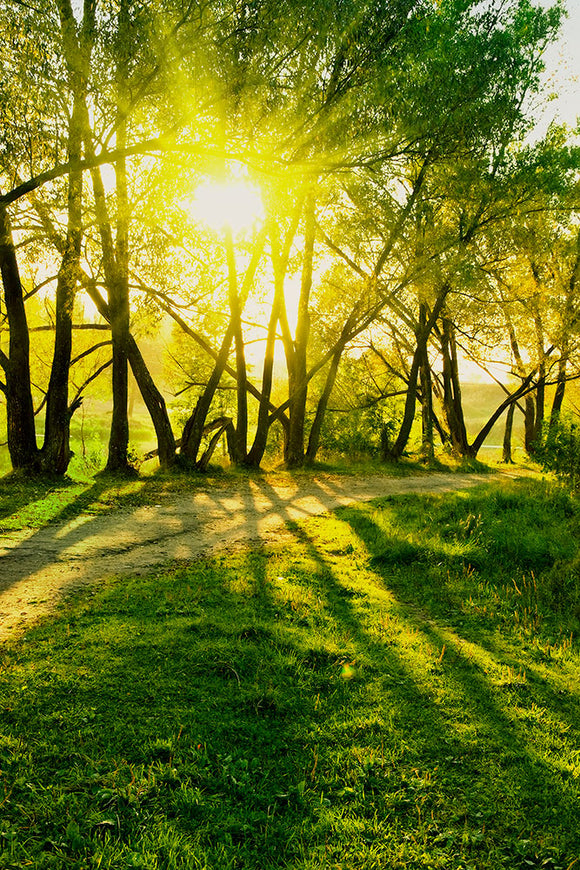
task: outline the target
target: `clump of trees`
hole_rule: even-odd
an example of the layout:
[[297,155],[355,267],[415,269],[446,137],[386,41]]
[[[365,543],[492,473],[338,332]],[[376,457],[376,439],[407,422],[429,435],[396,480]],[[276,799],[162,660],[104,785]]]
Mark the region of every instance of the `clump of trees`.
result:
[[[232,463],[258,468],[275,428],[290,468],[314,461],[322,444],[332,396],[363,413],[399,397],[398,419],[383,419],[382,456],[395,460],[404,453],[417,412],[421,414],[424,456],[432,457],[436,437],[464,456],[475,457],[496,420],[506,414],[506,459],[515,409],[525,414],[526,445],[531,451],[545,422],[547,395],[554,395],[548,418],[556,426],[568,380],[577,374],[579,239],[575,216],[579,155],[562,130],[552,128],[538,144],[526,145],[545,49],[557,34],[563,11],[522,0],[228,0],[137,2],[38,0],[33,4],[0,0],[6,36],[0,48],[0,256],[3,290],[0,361],[10,457],[15,470],[63,475],[70,463],[70,422],[91,385],[109,378],[112,404],[107,470],[129,471],[128,370],[132,371],[155,430],[159,463],[168,468],[180,461],[203,470],[224,435]],[[462,403],[459,359],[467,357],[486,367],[498,356],[512,360],[504,400],[480,432],[469,441]],[[229,214],[215,227],[194,216],[186,204],[210,180],[251,184],[261,195],[263,214],[237,231]],[[176,329],[182,425],[179,429],[141,351],[141,336],[169,318]],[[42,342],[42,371],[33,371],[31,344]]]

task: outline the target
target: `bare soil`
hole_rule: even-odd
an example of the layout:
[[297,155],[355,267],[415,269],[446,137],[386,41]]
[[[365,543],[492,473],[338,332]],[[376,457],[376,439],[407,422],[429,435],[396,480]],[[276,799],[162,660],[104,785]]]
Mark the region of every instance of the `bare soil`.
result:
[[83,514],[68,522],[50,524],[41,529],[28,529],[0,535],[0,642],[19,634],[34,620],[51,612],[65,596],[82,587],[100,583],[112,576],[144,573],[163,565],[187,562],[221,549],[241,546],[249,542],[282,542],[291,538],[288,522],[331,511],[339,506],[395,494],[446,492],[471,487],[486,481],[517,476],[504,471],[495,475],[437,473],[392,479],[385,476],[355,477],[316,475],[304,481],[273,485],[259,478],[242,481],[234,487],[211,486],[191,493],[165,496],[161,503],[99,515]]

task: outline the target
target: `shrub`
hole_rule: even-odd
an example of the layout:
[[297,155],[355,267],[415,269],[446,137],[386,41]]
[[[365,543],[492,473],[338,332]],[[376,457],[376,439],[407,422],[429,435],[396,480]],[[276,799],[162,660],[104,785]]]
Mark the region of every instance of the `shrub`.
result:
[[577,418],[562,417],[545,429],[534,452],[535,456],[545,470],[554,472],[568,483],[572,489],[577,489],[580,485],[580,425]]
[[380,456],[383,432],[392,433],[396,427],[392,420],[380,409],[375,407],[364,409],[352,409],[348,412],[328,414],[323,431],[323,443],[325,451],[344,456],[368,456],[375,457]]

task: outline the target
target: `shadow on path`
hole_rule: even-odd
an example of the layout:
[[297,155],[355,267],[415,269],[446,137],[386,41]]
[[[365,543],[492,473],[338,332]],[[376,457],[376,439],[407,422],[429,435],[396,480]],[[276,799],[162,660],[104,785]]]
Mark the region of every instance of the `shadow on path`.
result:
[[450,491],[491,481],[490,475],[433,474],[395,478],[358,478],[314,476],[306,481],[294,480],[291,484],[271,485],[260,475],[236,482],[235,486],[196,488],[189,493],[161,497],[156,493],[159,502],[145,506],[130,507],[133,496],[119,498],[120,509],[98,514],[87,512],[111,483],[99,481],[63,508],[53,521],[41,529],[0,536],[0,639],[7,637],[27,620],[48,611],[63,593],[113,574],[142,572],[168,562],[186,562],[210,551],[251,541],[266,541],[283,534],[285,523],[325,512],[355,501],[404,492]]

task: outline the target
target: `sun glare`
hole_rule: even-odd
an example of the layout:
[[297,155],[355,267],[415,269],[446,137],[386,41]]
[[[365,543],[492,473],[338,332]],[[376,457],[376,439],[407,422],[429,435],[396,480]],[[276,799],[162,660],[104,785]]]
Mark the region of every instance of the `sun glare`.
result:
[[240,233],[249,228],[258,221],[262,220],[264,216],[263,206],[259,191],[250,185],[242,182],[221,183],[212,182],[204,184],[197,188],[193,197],[187,202],[186,206],[196,221],[203,222],[213,229],[219,231],[228,228],[235,234]]

